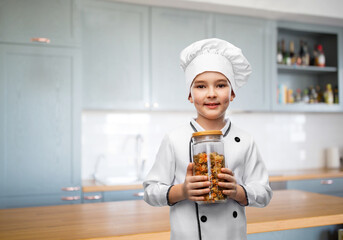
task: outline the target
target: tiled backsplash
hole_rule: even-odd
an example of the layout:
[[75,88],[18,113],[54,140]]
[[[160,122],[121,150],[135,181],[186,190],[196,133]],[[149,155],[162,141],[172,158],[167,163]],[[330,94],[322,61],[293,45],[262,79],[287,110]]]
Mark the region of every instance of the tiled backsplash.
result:
[[[153,163],[156,154],[164,134],[193,117],[196,113],[186,112],[95,112],[83,112],[82,121],[82,179],[91,179],[95,171],[100,175],[117,177],[123,179],[137,177],[137,173],[143,168],[143,176],[147,173]],[[339,147],[343,150],[343,114],[327,114],[279,113],[233,113],[228,115],[233,123],[253,135],[269,171],[318,168],[324,167],[325,149],[329,147]],[[143,159],[145,163],[142,165]]]

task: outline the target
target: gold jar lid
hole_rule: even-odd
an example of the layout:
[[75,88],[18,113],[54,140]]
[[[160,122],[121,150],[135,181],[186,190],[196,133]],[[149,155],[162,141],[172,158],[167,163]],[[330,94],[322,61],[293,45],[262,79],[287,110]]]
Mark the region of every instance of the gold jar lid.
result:
[[209,131],[204,131],[196,132],[192,134],[192,137],[200,136],[213,135],[223,135],[222,132],[223,131],[217,130],[211,130]]

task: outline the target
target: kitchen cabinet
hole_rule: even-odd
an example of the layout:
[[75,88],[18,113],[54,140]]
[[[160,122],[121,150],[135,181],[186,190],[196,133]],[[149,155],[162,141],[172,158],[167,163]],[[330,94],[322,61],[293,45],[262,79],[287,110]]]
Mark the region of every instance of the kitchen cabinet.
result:
[[188,100],[188,91],[186,88],[185,80],[183,71],[180,66],[180,52],[187,46],[195,41],[211,37],[213,35],[212,16],[210,13],[167,8],[162,8],[152,7],[151,20],[151,66],[152,72],[151,79],[151,102],[154,104],[153,109],[162,110],[194,110],[193,106]]
[[[82,183],[83,203],[99,202],[100,201],[104,202],[115,201],[139,200],[143,199],[144,190],[143,189],[142,183],[138,183],[131,185],[105,185],[94,180],[83,180]],[[94,199],[94,196],[97,196],[98,199]],[[89,199],[85,199],[85,197],[88,198]],[[101,199],[98,198],[101,197]]]
[[91,203],[102,202],[104,201],[103,192],[91,192],[87,193],[83,192],[82,195],[82,203]]
[[83,85],[83,109],[122,110],[143,110],[149,107],[149,38],[149,7],[104,1],[83,1],[81,18],[82,24],[82,39],[83,69],[82,73]]
[[131,190],[113,191],[109,191],[103,192],[104,198],[104,202],[114,201],[118,201],[137,200],[142,200],[144,192],[143,189],[133,189],[135,190]]
[[80,102],[80,53],[78,49],[21,45],[0,44],[0,156],[0,208],[63,204],[70,203],[80,203],[80,124],[81,111]]
[[[276,47],[273,49],[274,53],[274,59],[273,64],[275,71],[274,71],[272,95],[272,110],[278,111],[313,112],[341,112],[343,108],[342,90],[343,76],[342,72],[343,66],[341,59],[343,52],[342,48],[343,42],[343,33],[341,29],[336,27],[312,25],[308,24],[285,22],[279,22],[275,30],[275,43],[284,40],[288,52],[290,41],[293,41],[295,46],[295,54],[299,55],[300,41],[306,42],[311,57],[313,57],[313,50],[317,44],[322,44],[326,60],[326,67],[286,65],[282,64],[276,64],[276,56],[277,54]],[[337,104],[315,103],[310,104],[306,103],[285,103],[286,89],[291,89],[295,99],[297,89],[300,89],[302,97],[304,96],[304,90],[312,87],[315,88],[320,87],[320,92],[324,92],[326,88],[327,84],[331,84],[333,89],[337,86],[339,94],[339,100]]]
[[270,48],[273,44],[270,37],[273,29],[273,23],[269,21],[261,19],[237,16],[233,16],[220,14],[214,14],[214,36],[226,40],[240,48],[241,48],[243,53],[250,63],[252,68],[252,73],[247,84],[238,90],[236,97],[228,109],[236,110],[255,111],[270,111],[270,81],[272,72],[271,63],[271,56],[272,52]]
[[343,178],[331,178],[327,179],[318,179],[304,180],[288,181],[287,184],[287,189],[294,189],[306,191],[311,192],[319,193],[343,197]]
[[[230,41],[240,47],[251,63],[254,70],[248,85],[239,90],[238,96],[231,106],[233,110],[270,110],[270,77],[272,69],[269,63],[271,59],[271,41],[269,37],[272,24],[268,21],[259,19],[215,14],[206,12],[184,10],[171,8],[149,7],[118,3],[86,1],[82,7],[83,48],[83,109],[140,110],[194,110],[193,106],[188,100],[188,92],[185,87],[184,74],[180,66],[179,54],[183,49],[194,41],[215,36]],[[134,65],[135,71],[131,71]],[[147,20],[151,17],[151,21]]]
[[337,232],[339,228],[340,230],[341,225],[330,225],[328,226],[323,226],[307,228],[294,229],[288,230],[271,232],[251,234],[248,235],[248,240],[275,240],[275,239],[279,240],[300,239],[323,240],[337,240]]
[[51,0],[32,0],[28,1],[24,0],[3,0],[0,4],[0,42],[7,43],[43,44],[49,41],[51,46],[74,46],[78,45],[80,40],[79,35],[80,26],[79,23],[79,17],[78,0],[65,0],[61,1]]

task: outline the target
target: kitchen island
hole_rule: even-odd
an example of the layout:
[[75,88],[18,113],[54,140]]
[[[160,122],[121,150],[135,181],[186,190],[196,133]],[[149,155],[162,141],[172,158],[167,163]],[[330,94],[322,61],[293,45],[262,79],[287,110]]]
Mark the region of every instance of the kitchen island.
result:
[[[169,239],[169,207],[151,207],[143,201],[128,201],[54,206],[8,209],[0,210],[0,239],[12,240],[17,239],[118,239],[124,240],[135,239]],[[271,232],[294,229],[307,228],[343,224],[343,198],[314,193],[292,190],[275,191],[270,204],[265,208],[259,208],[247,207],[247,230],[248,234]]]

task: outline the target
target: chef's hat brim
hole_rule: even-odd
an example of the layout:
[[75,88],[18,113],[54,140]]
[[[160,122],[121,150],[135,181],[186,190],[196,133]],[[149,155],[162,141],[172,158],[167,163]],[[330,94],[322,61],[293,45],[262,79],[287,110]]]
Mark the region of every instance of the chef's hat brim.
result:
[[189,92],[192,83],[195,77],[203,72],[210,71],[219,72],[225,75],[230,81],[234,93],[247,82],[252,71],[249,63],[242,53],[241,49],[240,49],[228,42],[220,39],[213,38],[211,39],[205,39],[194,43],[185,48],[180,54],[181,66],[185,73],[187,91]]

